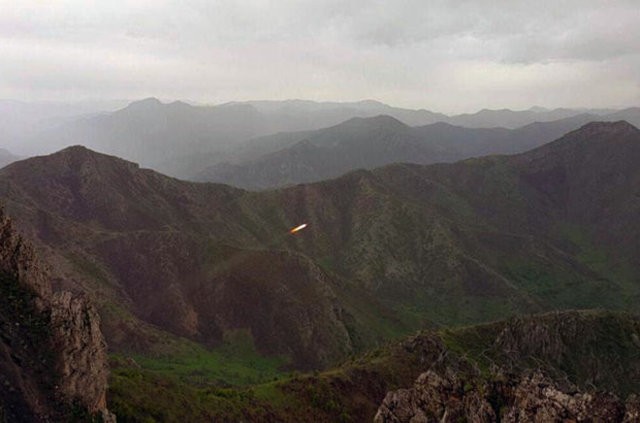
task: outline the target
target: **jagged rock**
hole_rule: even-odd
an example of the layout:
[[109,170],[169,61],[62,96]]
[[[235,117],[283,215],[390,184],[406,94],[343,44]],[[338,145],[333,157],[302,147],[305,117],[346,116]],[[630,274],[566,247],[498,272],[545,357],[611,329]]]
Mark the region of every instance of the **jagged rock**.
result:
[[14,230],[12,221],[9,217],[5,215],[4,210],[0,208],[0,269],[5,272],[14,275],[21,284],[27,287],[37,295],[37,304],[39,308],[43,309],[48,306],[48,301],[52,292],[51,285],[41,263],[37,260],[32,246],[28,243]]
[[428,371],[420,375],[413,389],[406,389],[388,393],[375,417],[374,422],[407,422],[416,423],[421,422],[458,421],[464,419],[471,421],[496,421],[495,413],[490,404],[481,392],[488,392],[487,386],[475,387],[473,391],[466,392],[469,388],[466,381],[459,379],[453,371],[443,377],[432,371]]
[[48,271],[38,259],[32,247],[13,228],[11,221],[0,208],[0,272],[3,294],[0,300],[0,370],[3,386],[0,391],[0,416],[11,421],[64,421],[70,409],[78,407],[89,415],[100,415],[105,423],[115,422],[115,417],[107,410],[106,399],[108,371],[106,345],[100,329],[100,321],[97,313],[84,297],[64,291],[53,293]]
[[636,423],[640,422],[640,397],[635,394],[631,394],[627,399],[625,406],[626,411],[624,416],[623,423]]
[[625,412],[624,405],[619,398],[612,394],[599,392],[600,393],[565,392],[561,391],[552,380],[538,372],[528,376],[524,376],[514,390],[512,398],[506,398],[507,402],[512,404],[501,420],[508,423],[514,422],[587,421],[598,421],[621,422]]
[[51,315],[51,322],[53,330],[54,348],[59,355],[58,366],[58,372],[61,377],[60,389],[64,395],[87,406],[90,412],[97,412],[106,408],[106,394],[108,370],[105,364],[107,362],[106,345],[100,330],[98,313],[91,307],[84,298],[68,292],[54,293],[52,300]]
[[492,384],[484,383],[479,379],[462,380],[452,369],[447,375],[441,376],[432,371],[425,372],[418,379],[413,388],[400,390],[388,393],[373,420],[378,423],[389,422],[396,423],[405,422],[418,423],[467,421],[476,422],[527,422],[538,423],[559,421],[572,422],[600,421],[605,422],[638,422],[639,402],[634,395],[625,404],[614,394],[601,392],[587,393],[578,391],[575,387],[568,391],[560,390],[553,380],[539,372],[523,375]]

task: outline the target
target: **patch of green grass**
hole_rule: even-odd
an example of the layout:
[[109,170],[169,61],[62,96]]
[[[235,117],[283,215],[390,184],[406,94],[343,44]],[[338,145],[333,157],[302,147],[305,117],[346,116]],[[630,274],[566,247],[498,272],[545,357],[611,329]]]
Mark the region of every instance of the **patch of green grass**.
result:
[[226,333],[223,345],[211,350],[186,340],[174,342],[170,350],[163,354],[136,354],[128,356],[116,353],[111,356],[112,369],[109,392],[109,405],[118,417],[118,422],[172,422],[195,421],[234,421],[259,419],[270,413],[267,403],[257,403],[249,386],[260,386],[268,381],[273,386],[276,380],[281,380],[288,375],[282,368],[289,362],[281,357],[264,357],[256,351],[250,334],[244,330]]
[[94,262],[83,255],[76,253],[70,252],[66,256],[69,261],[78,271],[94,280],[98,281],[101,283],[108,285],[110,284],[109,280],[106,274],[103,269]]
[[[197,385],[224,386],[242,386],[276,380],[287,374],[283,369],[289,361],[282,357],[266,357],[257,352],[250,335],[245,331],[227,332],[222,346],[209,350],[197,344],[186,341],[182,346],[178,346],[169,354],[134,354],[130,357],[143,369],[159,376],[175,378],[181,381]],[[117,354],[113,356],[120,362],[127,359],[124,356]]]
[[410,305],[403,305],[395,309],[404,321],[415,323],[414,329],[429,327],[440,327],[466,325],[478,322],[488,322],[514,315],[517,307],[507,298],[499,297],[492,297],[456,296],[454,302],[450,297],[434,295],[432,296],[416,295],[415,301]]
[[331,256],[326,256],[320,258],[316,260],[316,264],[318,264],[324,271],[332,273],[336,271],[336,267],[335,258]]
[[556,231],[562,239],[569,241],[577,250],[575,257],[582,263],[591,269],[604,277],[620,286],[623,290],[618,297],[620,306],[628,310],[633,310],[637,304],[640,294],[635,271],[623,256],[612,256],[610,252],[604,246],[598,245],[593,241],[593,237],[587,228],[578,225],[565,223],[566,224],[559,225]]
[[108,396],[108,401],[110,408],[117,416],[119,422],[139,422],[152,423],[156,422],[213,421],[235,421],[242,420],[244,416],[242,410],[249,408],[248,397],[239,392],[230,393],[226,390],[222,390],[218,388],[200,388],[181,381],[176,378],[154,373],[141,369],[118,367],[112,371]]
[[515,283],[533,297],[546,309],[560,309],[606,307],[619,308],[620,288],[607,280],[574,272],[562,262],[550,263],[545,263],[534,260],[516,258],[505,263],[506,272]]

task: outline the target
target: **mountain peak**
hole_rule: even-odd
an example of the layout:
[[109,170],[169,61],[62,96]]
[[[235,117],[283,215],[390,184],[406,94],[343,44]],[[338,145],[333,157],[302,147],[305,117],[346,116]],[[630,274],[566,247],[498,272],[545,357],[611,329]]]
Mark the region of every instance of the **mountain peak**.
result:
[[565,143],[569,144],[576,143],[593,145],[611,142],[615,142],[615,144],[626,143],[630,137],[634,142],[640,135],[640,130],[626,121],[622,120],[613,122],[598,121],[590,122],[571,132],[566,135],[550,145],[557,143]]
[[382,108],[389,107],[388,105],[377,100],[371,99],[364,99],[353,103],[356,105],[362,107],[378,108]]
[[628,122],[624,120],[611,122],[601,121],[596,121],[585,124],[574,132],[579,133],[583,133],[591,135],[594,134],[609,134],[636,133],[640,130]]
[[338,125],[339,126],[345,125],[345,126],[368,127],[380,127],[400,129],[410,127],[399,120],[391,116],[387,115],[378,115],[373,117],[358,117],[352,118]]
[[76,160],[81,159],[83,160],[98,157],[120,162],[129,162],[125,160],[115,156],[111,156],[107,154],[101,153],[88,148],[82,145],[74,145],[65,148],[59,151],[45,157],[55,158],[58,157],[62,157]]
[[82,145],[74,145],[65,148],[53,154],[61,154],[59,153],[68,154],[82,154],[93,153],[93,151]]
[[523,159],[527,161],[537,161],[548,166],[554,163],[591,163],[591,166],[612,165],[619,167],[624,163],[629,164],[629,160],[634,162],[640,153],[640,130],[626,121],[605,122],[598,121],[588,123],[556,140],[538,148],[514,157],[516,161]]
[[24,175],[31,175],[35,172],[41,175],[55,175],[68,172],[77,172],[80,168],[85,172],[91,173],[100,169],[104,170],[108,169],[115,174],[125,171],[131,171],[140,167],[136,164],[117,157],[94,151],[81,145],[74,145],[49,155],[33,157],[10,164],[1,170],[4,174]]
[[132,102],[124,109],[148,109],[164,105],[160,100],[154,97],[150,97],[137,101]]
[[[177,100],[170,103],[169,104],[170,107],[179,108],[190,108],[193,106],[188,103],[178,100]],[[154,98],[153,98],[152,100],[158,100]],[[161,104],[163,103],[158,102]]]

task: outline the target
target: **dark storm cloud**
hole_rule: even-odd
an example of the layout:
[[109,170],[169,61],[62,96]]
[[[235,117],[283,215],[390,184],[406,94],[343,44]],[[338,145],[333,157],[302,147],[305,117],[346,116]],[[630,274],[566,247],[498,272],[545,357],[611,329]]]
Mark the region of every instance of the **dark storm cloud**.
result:
[[400,105],[446,110],[468,110],[480,107],[525,107],[530,104],[603,106],[637,103],[640,60],[640,7],[636,1],[447,1],[403,0],[375,1],[242,1],[92,1],[0,0],[0,97],[39,98],[136,97],[148,95],[216,102],[237,99],[297,97],[340,100],[374,98]]

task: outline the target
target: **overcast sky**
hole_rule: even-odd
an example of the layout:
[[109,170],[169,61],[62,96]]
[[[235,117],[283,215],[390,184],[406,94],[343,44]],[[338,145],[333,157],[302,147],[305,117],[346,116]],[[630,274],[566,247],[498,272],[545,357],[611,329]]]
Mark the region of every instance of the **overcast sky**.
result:
[[505,0],[391,0],[369,1],[347,0],[138,0],[0,0],[0,98],[31,100],[69,100],[155,97],[217,103],[233,100],[298,98],[341,101],[376,99],[393,105],[447,112],[474,111],[481,108],[527,108],[533,105],[598,107],[640,105],[640,1],[542,0],[533,1]]

